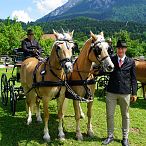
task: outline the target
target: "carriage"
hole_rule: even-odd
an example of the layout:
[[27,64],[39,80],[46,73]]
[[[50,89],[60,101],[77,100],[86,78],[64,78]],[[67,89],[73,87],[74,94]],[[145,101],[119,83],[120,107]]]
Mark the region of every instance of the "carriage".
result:
[[[3,73],[2,72],[1,81],[1,101],[4,106],[7,106],[8,104],[9,101],[10,103],[10,108],[13,116],[14,114],[15,116],[16,106],[16,102],[20,100],[25,99],[24,96],[23,88],[21,87],[19,81],[20,83],[20,71],[21,65],[23,58],[23,53],[20,48],[16,48],[18,49],[14,49],[14,51],[15,55],[9,56],[11,57],[7,56],[5,57],[4,64],[6,71],[6,73]],[[6,76],[8,75],[6,74],[9,70],[10,67],[12,69],[10,77]],[[10,66],[9,63],[10,61],[13,65]],[[10,98],[10,102],[9,100]]]
[[108,75],[99,76],[97,77],[96,82],[96,91],[98,92],[98,96],[101,97],[105,97],[106,93],[106,88],[108,84],[109,79],[109,75],[107,74]]

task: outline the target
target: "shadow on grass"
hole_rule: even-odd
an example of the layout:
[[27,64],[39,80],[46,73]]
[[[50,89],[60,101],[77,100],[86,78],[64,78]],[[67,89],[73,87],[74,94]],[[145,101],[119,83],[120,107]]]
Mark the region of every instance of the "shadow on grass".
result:
[[[43,134],[44,124],[40,124],[36,122],[36,119],[34,115],[33,117],[33,121],[31,125],[26,125],[26,121],[27,119],[24,112],[25,110],[25,102],[23,101],[19,103],[18,102],[16,116],[11,116],[9,107],[3,107],[3,111],[1,111],[0,120],[0,146],[17,146],[22,144],[23,145],[36,145],[41,144],[57,146],[62,145],[64,145],[64,142],[59,141],[58,138],[58,124],[57,115],[55,114],[50,114],[50,118],[48,126],[49,126],[49,130],[51,138],[51,142],[47,143],[45,143],[42,137],[43,137]],[[84,138],[84,142],[95,141],[100,141],[101,143],[102,139],[100,138],[95,136],[92,138],[89,137],[85,134],[83,134]],[[74,132],[69,132],[65,130],[66,140],[76,140],[75,137],[76,133]],[[73,116],[68,116],[71,117]]]
[[131,108],[137,108],[142,109],[146,109],[146,101],[142,96],[140,99],[139,97],[135,103],[131,103]]
[[[16,116],[15,117],[8,115],[4,115],[6,116],[0,117],[0,130],[1,136],[0,145],[3,146],[17,146],[21,144],[19,143],[22,143],[26,145],[29,143],[29,144],[33,142],[41,144],[45,143],[44,142],[43,138],[42,140],[43,134],[43,132],[44,124],[40,124],[35,121],[36,119],[37,118],[33,117],[33,121],[31,125],[26,125],[26,119],[23,115],[23,117],[19,116],[20,117]],[[57,126],[58,128],[57,115],[55,114],[51,114],[50,117],[49,124],[50,134],[52,141],[50,142],[57,146],[58,145],[60,144],[60,141],[56,140],[58,133]]]
[[[13,117],[17,117],[18,114],[23,112],[24,115],[24,111],[26,115],[26,110],[25,101],[18,101],[16,104],[16,109],[15,116]],[[0,103],[0,107],[4,110],[1,112],[3,112],[9,116],[12,116],[13,118],[10,104],[9,102],[7,106],[2,105],[2,103]],[[0,114],[1,114],[1,113],[0,112]]]

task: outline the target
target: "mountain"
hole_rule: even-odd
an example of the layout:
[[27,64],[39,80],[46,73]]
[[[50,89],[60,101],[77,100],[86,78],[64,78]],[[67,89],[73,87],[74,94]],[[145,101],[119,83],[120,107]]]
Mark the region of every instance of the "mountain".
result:
[[131,21],[142,22],[146,22],[146,0],[69,0],[68,2],[63,5],[64,6],[59,7],[45,16],[37,20],[37,22],[45,22],[53,20],[58,20],[67,19],[84,16],[85,17],[93,18],[99,20],[105,20],[124,21]]

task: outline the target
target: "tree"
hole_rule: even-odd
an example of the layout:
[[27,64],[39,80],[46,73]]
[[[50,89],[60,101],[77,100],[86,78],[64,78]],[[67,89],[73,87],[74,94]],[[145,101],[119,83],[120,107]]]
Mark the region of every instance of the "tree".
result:
[[133,40],[131,38],[131,33],[127,32],[129,31],[121,30],[120,32],[116,32],[114,35],[114,39],[113,40],[115,46],[118,39],[125,40],[127,43],[128,48],[127,53],[128,56],[131,57],[137,57],[143,55],[144,55],[144,46],[143,48],[144,43],[144,41],[142,46],[141,42],[137,39]]
[[25,36],[25,32],[22,27],[21,23],[16,21],[16,19],[12,21],[8,18],[6,21],[1,23],[0,26],[0,50],[1,50],[0,54],[11,54],[13,53],[13,49],[15,48],[19,48],[21,43],[21,41],[24,37]]
[[27,30],[28,29],[32,29],[34,31],[34,35],[36,40],[39,41],[41,40],[43,34],[43,30],[42,30],[41,26],[28,26]]
[[46,39],[41,39],[40,42],[40,44],[44,51],[44,55],[47,56],[49,56],[51,52],[54,41],[52,39],[48,39],[44,40]]

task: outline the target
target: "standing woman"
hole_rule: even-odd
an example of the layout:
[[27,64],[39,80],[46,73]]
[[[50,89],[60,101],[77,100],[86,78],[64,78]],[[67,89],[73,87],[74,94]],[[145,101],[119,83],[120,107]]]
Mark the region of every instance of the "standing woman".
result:
[[129,130],[129,126],[130,120],[129,116],[130,96],[132,101],[136,101],[137,97],[137,86],[136,75],[135,64],[134,60],[126,56],[127,47],[126,42],[122,40],[118,40],[117,45],[117,54],[111,58],[115,67],[113,72],[110,75],[109,83],[108,84],[107,88],[106,105],[107,125],[107,132],[108,136],[103,142],[104,145],[106,145],[110,143],[114,140],[114,116],[115,110],[117,103],[120,105],[121,114],[122,118],[122,128],[123,140],[121,141],[122,145],[123,146],[129,146],[128,137]]

